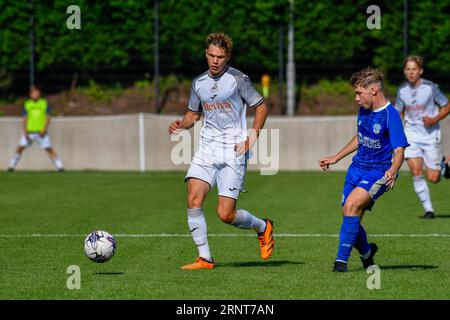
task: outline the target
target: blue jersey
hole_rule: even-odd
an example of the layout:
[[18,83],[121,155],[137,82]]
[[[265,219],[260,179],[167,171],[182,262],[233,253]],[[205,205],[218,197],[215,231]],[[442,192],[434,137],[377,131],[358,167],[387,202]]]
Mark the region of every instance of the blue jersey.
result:
[[353,163],[359,167],[365,169],[374,169],[387,170],[392,166],[393,151],[400,146],[405,148],[409,145],[403,129],[402,121],[398,111],[388,102],[386,105],[374,111],[361,107],[359,111],[357,120],[358,128],[358,148],[357,153],[353,159]]

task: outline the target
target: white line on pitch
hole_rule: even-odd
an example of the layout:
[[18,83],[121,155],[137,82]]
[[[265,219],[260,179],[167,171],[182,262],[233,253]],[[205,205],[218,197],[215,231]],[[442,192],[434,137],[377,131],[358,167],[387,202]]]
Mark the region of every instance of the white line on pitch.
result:
[[[37,233],[33,234],[0,234],[0,238],[58,238],[81,237],[86,237],[88,234],[48,234]],[[153,234],[124,234],[118,233],[113,235],[120,238],[153,238],[176,237],[191,237],[191,234],[171,234],[167,233]],[[392,234],[369,234],[370,237],[403,237],[407,238],[438,237],[446,238],[450,236],[450,234],[440,234],[436,233],[426,234],[406,234],[394,233]],[[303,233],[294,233],[276,234],[275,232],[274,237],[314,237],[335,238],[339,236],[338,234]],[[208,234],[209,237],[253,237],[256,235],[252,233],[240,233],[242,234],[233,233],[225,234]]]

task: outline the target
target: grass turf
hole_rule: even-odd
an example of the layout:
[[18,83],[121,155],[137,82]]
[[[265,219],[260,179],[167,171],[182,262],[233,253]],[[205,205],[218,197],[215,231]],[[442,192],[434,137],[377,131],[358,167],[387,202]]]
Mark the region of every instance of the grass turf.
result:
[[[450,266],[449,237],[418,236],[425,234],[450,234],[449,180],[430,187],[437,218],[425,221],[418,218],[423,213],[412,187],[410,173],[401,173],[394,190],[381,197],[363,219],[370,241],[378,243],[380,250],[374,259],[381,269],[381,290],[369,290],[366,285],[369,274],[363,270],[356,251],[352,254],[347,275],[330,272],[336,253],[341,218],[340,203],[344,172],[283,172],[273,176],[262,176],[253,172],[248,173],[246,180],[247,193],[242,194],[237,205],[261,217],[269,217],[275,221],[276,249],[269,261],[260,260],[257,240],[252,231],[236,229],[222,223],[215,217],[216,189],[209,195],[204,207],[207,214],[209,234],[235,234],[239,236],[211,236],[208,240],[218,267],[212,270],[188,271],[180,270],[179,266],[193,261],[197,253],[187,228],[186,215],[184,173],[110,173],[94,172],[38,173],[19,172],[0,174],[0,299],[450,299]],[[115,256],[104,265],[88,261],[83,252],[84,235],[95,229],[102,229],[117,235],[118,248]],[[68,265],[78,265],[81,270],[81,290],[67,290],[66,283],[69,276],[66,272]],[[130,237],[126,234],[185,234],[186,237]],[[276,234],[323,234],[327,236],[277,237]],[[60,237],[21,237],[32,234],[68,234]],[[386,236],[386,234],[417,234],[413,237]]]

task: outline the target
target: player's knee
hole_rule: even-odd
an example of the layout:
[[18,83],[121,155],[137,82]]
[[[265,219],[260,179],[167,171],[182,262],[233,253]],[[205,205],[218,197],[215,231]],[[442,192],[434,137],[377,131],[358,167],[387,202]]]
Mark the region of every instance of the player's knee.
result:
[[217,210],[217,214],[221,221],[227,224],[232,224],[235,219],[235,215],[232,213],[234,212],[226,209],[227,208],[218,207]]
[[358,214],[359,208],[358,203],[354,200],[350,198],[346,200],[346,201],[343,208],[343,212],[344,216],[354,216]]
[[198,194],[194,193],[190,193],[188,196],[187,200],[188,208],[198,208],[202,207],[202,203],[203,201],[202,197]]
[[423,172],[421,168],[412,168],[411,171],[412,175],[415,176],[422,176],[423,174]]

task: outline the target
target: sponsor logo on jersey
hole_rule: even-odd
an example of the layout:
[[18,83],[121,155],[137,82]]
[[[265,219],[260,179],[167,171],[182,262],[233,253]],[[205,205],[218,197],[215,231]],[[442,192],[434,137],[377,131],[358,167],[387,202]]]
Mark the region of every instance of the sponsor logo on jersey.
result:
[[232,107],[232,105],[230,101],[226,101],[222,102],[218,101],[219,102],[211,102],[213,103],[204,102],[202,105],[204,110],[209,111],[224,109],[231,109]]
[[425,107],[424,105],[417,104],[415,105],[406,105],[405,108],[406,111],[411,112],[411,111],[420,112],[424,111]]
[[360,133],[358,133],[358,142],[365,147],[372,149],[380,149],[381,147],[381,143],[379,139],[373,139],[369,137],[365,136],[364,136]]
[[374,134],[379,134],[381,130],[381,125],[377,123],[376,122],[373,126],[373,130]]

